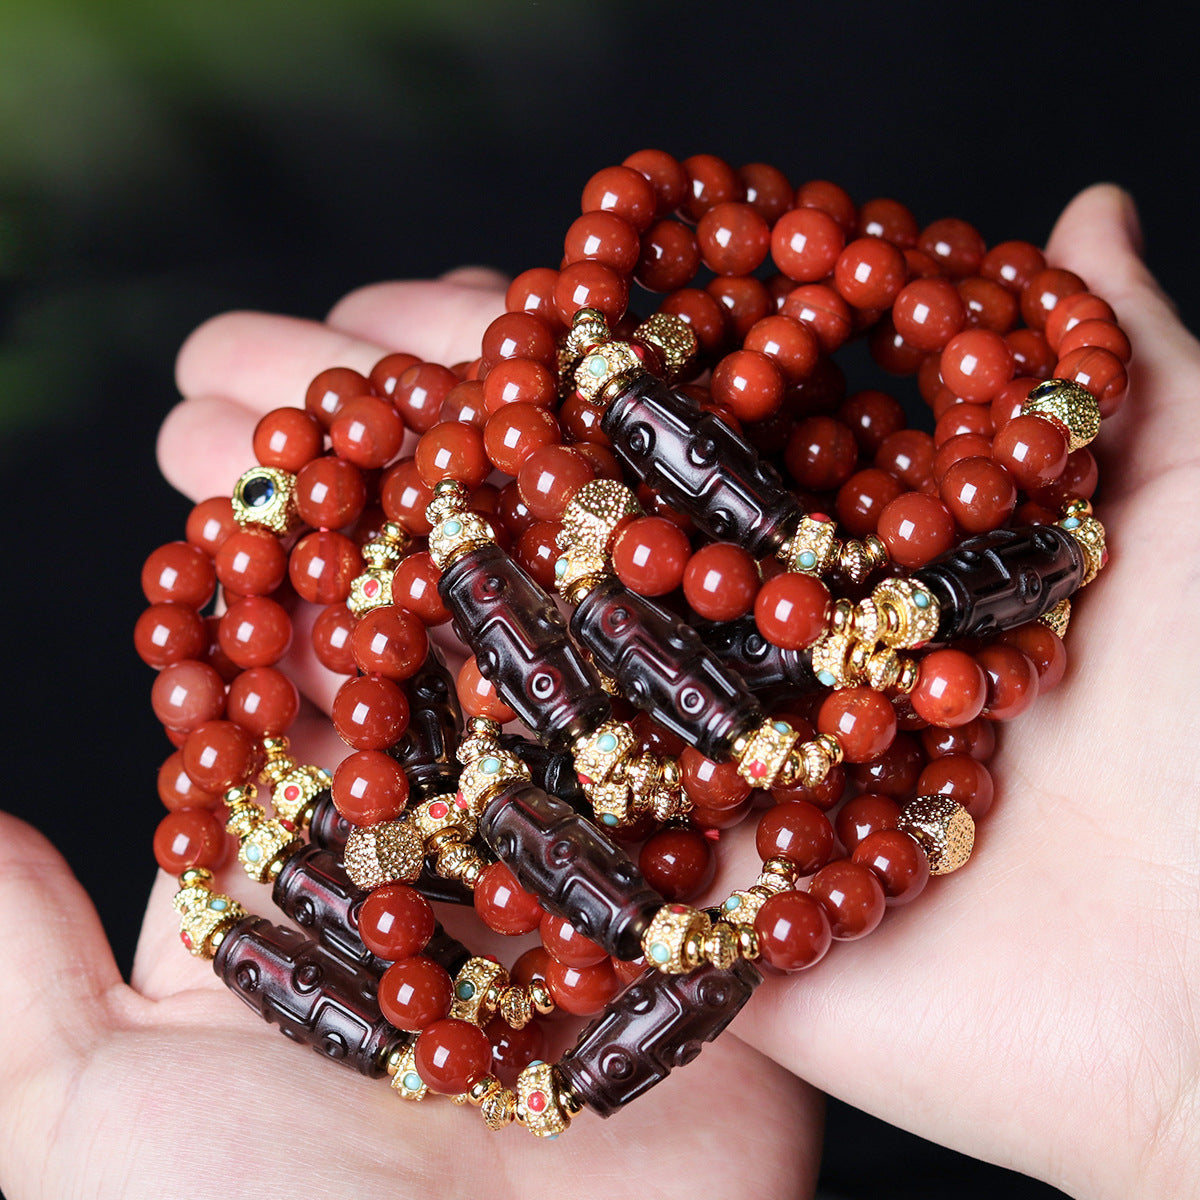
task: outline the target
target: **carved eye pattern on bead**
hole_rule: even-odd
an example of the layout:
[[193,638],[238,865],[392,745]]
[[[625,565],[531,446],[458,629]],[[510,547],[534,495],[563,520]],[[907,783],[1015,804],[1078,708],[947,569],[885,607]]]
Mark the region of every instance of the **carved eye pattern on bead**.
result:
[[654,1007],[654,998],[652,989],[643,984],[635,983],[627,989],[624,995],[624,1006],[632,1013],[638,1014],[648,1012]]
[[235,973],[235,981],[239,990],[245,993],[253,993],[258,989],[259,981],[259,973],[257,967],[249,963],[244,963],[239,965]]
[[707,516],[707,522],[712,535],[716,540],[726,540],[733,534],[735,527],[733,515],[727,509],[715,508]]
[[1059,543],[1056,534],[1051,531],[1052,527],[1040,527],[1034,527],[1032,538],[1035,548],[1044,554],[1054,554],[1059,548]]
[[341,1034],[334,1032],[327,1032],[318,1048],[328,1057],[335,1060],[344,1059],[348,1053],[348,1045],[345,1039]]
[[533,699],[543,701],[550,699],[560,690],[561,679],[557,672],[543,670],[535,673],[531,678],[529,684],[529,692]]
[[627,449],[630,454],[640,456],[648,456],[652,453],[654,445],[654,430],[648,425],[643,423],[633,424],[629,431],[626,442]]
[[700,690],[694,687],[687,687],[680,692],[679,699],[680,708],[686,713],[693,714],[700,712],[704,706],[706,700]]
[[603,1075],[610,1080],[621,1081],[631,1077],[635,1068],[633,1057],[622,1047],[612,1047],[605,1051],[600,1060],[600,1069]]
[[701,435],[690,440],[687,451],[689,461],[697,467],[708,467],[713,465],[717,458],[717,443],[712,437]]
[[292,915],[294,920],[303,927],[311,926],[315,921],[315,910],[311,900],[305,898],[298,903]]
[[1020,572],[1017,582],[1017,591],[1022,602],[1026,604],[1034,604],[1042,593],[1042,579],[1036,570],[1032,568],[1026,568]]
[[673,1065],[677,1067],[686,1066],[696,1058],[702,1050],[702,1043],[695,1041],[689,1041],[684,1043],[677,1048],[673,1057]]
[[500,575],[486,575],[477,583],[477,597],[483,600],[496,600],[506,589],[506,580]]
[[294,983],[298,991],[303,993],[310,992],[317,988],[321,982],[324,974],[322,969],[318,964],[306,963],[297,968],[293,977]]
[[552,865],[559,866],[564,866],[570,863],[576,858],[577,848],[573,842],[564,838],[551,844],[548,853],[548,857]]
[[730,1002],[730,989],[724,981],[718,978],[709,977],[702,980],[697,990],[697,997],[701,1004],[712,1009],[719,1009],[724,1007]]

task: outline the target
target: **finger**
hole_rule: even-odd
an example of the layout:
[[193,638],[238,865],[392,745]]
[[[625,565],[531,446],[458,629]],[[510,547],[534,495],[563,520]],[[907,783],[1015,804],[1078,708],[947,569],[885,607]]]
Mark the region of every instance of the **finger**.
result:
[[21,1100],[23,1084],[49,1067],[82,1057],[107,1021],[106,998],[123,983],[95,907],[61,855],[39,832],[10,815],[0,812],[0,911],[6,915],[0,926],[0,1015],[0,1128],[5,1127],[5,1108]]
[[440,276],[441,281],[463,286],[495,291],[506,290],[510,281],[508,276],[502,272],[491,267],[467,265],[450,270]]
[[170,411],[159,430],[157,449],[159,467],[166,480],[180,492],[197,502],[216,495],[230,495],[238,479],[253,462],[250,447],[257,416],[243,404],[220,395],[198,395],[183,401]]
[[1194,459],[1200,433],[1200,405],[1194,402],[1200,392],[1200,346],[1179,321],[1175,309],[1139,256],[1141,235],[1132,198],[1116,185],[1100,184],[1083,191],[1067,206],[1055,227],[1046,250],[1050,260],[1079,274],[1093,291],[1111,304],[1133,345],[1129,397],[1123,409],[1108,420],[1096,451],[1104,458],[1106,447],[1119,446],[1104,470],[1106,496],[1137,486],[1171,466]]
[[487,325],[504,311],[503,286],[484,287],[443,280],[435,282],[411,281],[376,284],[352,292],[336,304],[327,317],[330,328],[363,340],[408,351],[430,361],[448,365],[477,358],[481,339]]

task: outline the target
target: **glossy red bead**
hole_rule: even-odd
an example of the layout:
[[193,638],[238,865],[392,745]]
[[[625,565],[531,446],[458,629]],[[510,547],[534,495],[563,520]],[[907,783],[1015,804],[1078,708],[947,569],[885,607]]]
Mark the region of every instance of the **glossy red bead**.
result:
[[713,371],[710,387],[714,401],[731,409],[742,422],[765,420],[777,411],[783,399],[785,382],[782,370],[770,357],[751,349],[735,350],[722,358]]
[[978,231],[968,223],[956,218],[942,218],[931,223],[922,230],[917,240],[917,247],[931,256],[939,265],[944,274],[953,279],[979,274],[986,252],[986,245]]
[[221,795],[200,789],[190,778],[184,769],[181,750],[174,750],[163,763],[158,772],[156,781],[159,798],[167,809],[173,811],[186,808],[203,809],[218,809],[223,803]]
[[333,367],[319,373],[308,386],[305,395],[305,409],[327,430],[345,403],[351,398],[371,394],[371,385],[367,378],[355,370],[343,367]]
[[331,713],[335,730],[353,748],[361,750],[384,750],[399,739],[409,726],[409,704],[402,689],[390,680],[363,676],[347,680],[340,687],[334,699]]
[[838,521],[850,536],[861,538],[876,532],[880,516],[888,504],[906,490],[899,480],[885,471],[872,467],[855,473],[842,485],[837,494],[835,507]]
[[152,605],[141,614],[134,628],[134,644],[139,657],[150,666],[158,669],[182,660],[202,658],[207,648],[207,632],[205,622],[192,607],[176,603],[161,603]]
[[882,920],[885,910],[885,899],[882,886],[877,876],[868,868],[850,860],[841,860],[830,864],[818,871],[809,884],[809,895],[821,904],[829,920],[832,937],[836,940],[856,940],[872,932]]
[[224,713],[226,694],[224,682],[212,666],[198,660],[182,660],[163,668],[155,679],[151,691],[151,702],[156,717],[168,729],[189,732]]
[[213,558],[225,539],[239,527],[234,519],[231,500],[227,495],[207,499],[196,504],[189,513],[186,524],[186,540]]
[[875,310],[890,307],[907,281],[907,266],[903,253],[891,243],[879,238],[866,237],[857,239],[847,245],[838,257],[833,274],[834,283],[840,295],[850,304],[859,309]]
[[567,965],[579,967],[590,966],[607,960],[607,954],[604,949],[582,934],[565,918],[547,912],[542,914],[539,923],[540,936],[544,947],[554,960]]
[[754,614],[758,630],[767,641],[788,650],[797,650],[810,645],[827,631],[832,611],[832,600],[828,589],[818,578],[798,572],[785,572],[775,576],[762,585],[755,599]]
[[592,1016],[603,1011],[623,987],[606,954],[602,961],[584,966],[569,965],[552,957],[547,965],[545,982],[558,1008],[567,1013],[577,1016]]
[[453,986],[451,978],[445,968],[422,955],[414,955],[395,962],[385,970],[379,980],[378,999],[381,1013],[396,1029],[419,1032],[448,1016],[453,1000]]
[[227,717],[256,737],[279,736],[287,732],[298,716],[300,701],[298,689],[291,679],[281,671],[266,665],[243,671],[231,682],[227,698]]
[[1008,522],[1016,503],[1017,493],[1012,478],[1002,464],[990,458],[975,456],[956,461],[944,474],[939,495],[961,529],[970,534],[980,534],[1000,527]]
[[748,552],[738,545],[726,542],[712,542],[693,553],[684,571],[682,582],[684,595],[691,608],[700,616],[706,619],[722,621],[731,620],[744,615],[752,609],[760,586],[757,563]]
[[937,497],[914,492],[910,492],[889,503],[879,517],[878,534],[895,563],[908,568],[917,568],[925,565],[951,549],[955,541],[955,526],[953,517],[944,503]]
[[629,522],[617,533],[612,552],[613,567],[617,576],[626,587],[645,596],[661,596],[680,586],[691,555],[691,547],[687,537],[677,525],[661,517],[640,517]]
[[141,572],[142,591],[150,604],[173,603],[183,604],[193,609],[203,608],[212,597],[216,581],[212,558],[202,549],[186,541],[175,541],[162,546],[148,556]]
[[461,1095],[490,1071],[492,1061],[491,1044],[482,1028],[463,1020],[446,1018],[426,1027],[417,1040],[414,1053],[417,1072],[431,1091],[448,1095]]
[[358,930],[365,947],[379,957],[392,962],[418,954],[425,948],[436,929],[436,919],[429,901],[413,888],[403,884],[395,883],[374,889],[363,901],[357,916]]
[[944,727],[957,727],[970,722],[980,714],[987,696],[987,681],[982,669],[971,655],[953,648],[943,648],[929,653],[920,662],[916,686],[909,696],[913,708],[929,724]]
[[429,638],[424,624],[416,615],[396,604],[373,608],[361,616],[351,635],[351,650],[358,668],[365,674],[379,675],[398,682],[410,678],[425,662],[429,649]]
[[507,865],[497,862],[488,866],[481,874],[473,892],[474,907],[480,918],[487,927],[495,932],[507,935],[527,934],[538,928],[544,913],[536,896],[523,888]]
[[838,690],[826,697],[819,710],[817,720],[817,731],[835,736],[841,744],[846,761],[852,763],[865,762],[882,754],[892,742],[897,730],[895,710],[885,696],[867,687],[860,686]]
[[853,852],[862,841],[876,831],[896,829],[899,825],[901,814],[900,805],[894,797],[868,791],[848,800],[839,810],[835,819],[837,837],[847,852]]
[[516,713],[499,696],[493,683],[481,674],[474,655],[467,657],[459,671],[456,681],[456,693],[465,715],[469,717],[485,717],[503,724],[515,719]]
[[190,868],[218,869],[226,858],[227,842],[223,821],[208,809],[183,808],[168,813],[159,823],[153,839],[153,847],[155,858],[160,868],[169,874],[178,876]]
[[1065,672],[1067,663],[1066,651],[1062,638],[1047,626],[1035,621],[1002,632],[999,636],[1000,641],[1019,650],[1033,662],[1038,674],[1038,695],[1044,694],[1060,682]]
[[343,405],[330,427],[330,438],[333,449],[342,458],[364,469],[380,468],[392,460],[399,452],[405,431],[403,421],[391,403],[373,396],[358,396],[349,400]]
[[345,757],[335,769],[332,786],[332,798],[340,814],[353,824],[363,826],[373,825],[396,818],[405,808],[409,794],[408,778],[400,764],[381,750],[360,750]]
[[892,319],[897,330],[910,345],[927,352],[942,350],[950,340],[963,329],[967,318],[967,311],[959,292],[949,280],[937,278],[915,280],[904,286],[897,296],[892,311]]
[[439,422],[442,405],[450,391],[459,381],[456,375],[447,368],[433,363],[418,363],[401,371],[391,396],[392,401],[407,427],[419,433],[426,432]]
[[190,732],[181,750],[184,769],[196,785],[204,791],[221,793],[230,788],[248,782],[260,766],[259,751],[254,736],[231,721],[218,719],[206,722]]
[[772,858],[781,857],[793,863],[801,875],[810,875],[828,862],[834,850],[834,831],[829,821],[820,809],[805,801],[785,801],[765,810],[758,823],[755,844],[758,855],[765,861]]
[[292,640],[292,622],[285,609],[275,601],[265,596],[250,596],[231,605],[219,622],[218,633],[221,649],[234,664],[243,669],[273,665],[288,651]]
[[785,891],[767,899],[759,909],[754,922],[763,961],[780,971],[800,970],[816,964],[829,950],[832,940],[830,921],[824,907],[808,893],[797,891]]
[[695,233],[685,225],[675,219],[664,219],[654,223],[642,237],[639,258],[634,270],[634,277],[641,286],[652,292],[672,292],[685,287],[695,276],[700,264],[700,250]]
[[695,230],[703,263],[720,275],[749,275],[763,262],[771,245],[772,228],[751,204],[735,201],[726,201],[712,206],[701,217]]
[[1024,712],[1036,698],[1038,686],[1037,671],[1032,661],[1015,647],[1002,644],[992,644],[976,652],[974,657],[988,678],[988,693],[982,715],[994,720],[1010,720]]
[[716,867],[711,841],[697,830],[690,828],[665,828],[651,835],[643,845],[638,861],[646,882],[669,902],[689,901],[698,895],[711,883]]
[[860,842],[851,855],[851,861],[870,870],[878,879],[889,907],[901,906],[912,901],[924,890],[930,875],[929,859],[925,852],[911,836],[899,830],[880,830],[869,835]]

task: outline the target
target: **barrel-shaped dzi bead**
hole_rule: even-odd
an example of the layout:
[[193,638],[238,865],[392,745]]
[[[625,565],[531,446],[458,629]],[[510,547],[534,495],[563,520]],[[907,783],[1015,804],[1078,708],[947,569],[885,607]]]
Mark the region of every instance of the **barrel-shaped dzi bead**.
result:
[[453,679],[436,649],[431,647],[425,662],[407,683],[411,713],[408,729],[400,741],[389,747],[388,752],[404,769],[409,781],[411,802],[453,791],[458,774],[458,766],[454,751],[461,737],[462,718]]
[[790,690],[806,693],[819,691],[821,687],[812,670],[810,649],[786,650],[766,640],[759,631],[753,616],[731,621],[698,624],[695,628],[698,635],[713,654],[740,677],[751,692],[756,693],[771,687],[785,687]]
[[791,536],[804,513],[772,467],[762,461],[757,451],[716,417],[701,410],[690,398],[646,374],[639,374],[618,391],[609,402],[600,425],[624,466],[657,491],[667,504],[691,517],[697,526],[714,539],[736,541],[758,559],[775,553]]
[[348,962],[356,963],[378,974],[385,964],[364,946],[358,932],[355,911],[364,894],[352,884],[335,855],[317,846],[310,845],[289,858],[276,878],[273,889],[273,899],[277,907],[329,950]]
[[1077,539],[1055,525],[1039,525],[1014,529],[998,529],[962,543],[958,548],[912,574],[913,582],[924,585],[938,600],[941,615],[935,642],[945,643],[964,638],[985,637],[1034,620],[1079,589],[1085,576],[1085,560]]
[[309,839],[311,844],[330,851],[340,860],[348,838],[354,827],[337,809],[328,790],[324,790],[318,797],[314,804],[309,829]]
[[402,1038],[381,1016],[376,996],[377,977],[368,970],[353,966],[295,930],[281,928],[262,918],[246,917],[227,933],[214,958],[214,968],[219,977],[259,1015],[278,1026],[287,1037],[373,1078],[386,1074],[386,1061]]
[[580,601],[571,621],[571,632],[590,653],[595,666],[616,680],[624,697],[711,759],[727,757],[730,745],[764,719],[762,709],[742,680],[711,652],[689,626],[610,576],[591,589]]
[[586,662],[570,638],[554,601],[499,547],[491,543],[466,553],[446,567],[439,582],[439,593],[453,616],[455,630],[474,652],[481,675],[491,681],[503,699],[544,744],[560,749],[611,716],[611,704],[594,669]]
[[576,1044],[558,1064],[558,1074],[577,1101],[603,1117],[608,1117],[667,1077],[673,1068],[686,1065],[698,1055],[704,1044],[717,1038],[750,997],[762,978],[754,966],[742,960],[726,971],[707,964],[687,975],[665,975],[651,969],[636,980],[613,1003],[610,1008],[582,1031]]
[[480,833],[502,861],[506,862],[524,888],[537,896],[547,910],[566,919],[580,933],[620,959],[633,960],[641,955],[641,938],[655,912],[665,903],[662,897],[647,885],[639,869],[624,851],[566,803],[521,780],[500,791],[480,818]]

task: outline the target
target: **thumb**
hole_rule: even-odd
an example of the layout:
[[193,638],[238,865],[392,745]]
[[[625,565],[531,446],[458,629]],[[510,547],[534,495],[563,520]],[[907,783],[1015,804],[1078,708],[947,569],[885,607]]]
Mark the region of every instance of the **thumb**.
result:
[[[1080,275],[1094,292],[1112,305],[1133,346],[1129,398],[1123,409],[1105,422],[1105,444],[1120,446],[1120,463],[1113,462],[1111,474],[1118,476],[1123,487],[1134,485],[1193,454],[1200,435],[1200,397],[1188,395],[1200,391],[1200,346],[1180,322],[1174,306],[1141,259],[1141,230],[1133,197],[1114,184],[1098,184],[1076,195],[1059,217],[1047,245],[1047,259]],[[1110,474],[1106,466],[1106,493]]]
[[48,1099],[45,1088],[32,1083],[49,1068],[67,1068],[82,1059],[108,1017],[105,997],[121,984],[121,977],[94,906],[62,857],[40,833],[10,815],[0,812],[0,962],[0,1119],[0,1128],[12,1134],[19,1124],[37,1121],[31,1100],[38,1096]]

